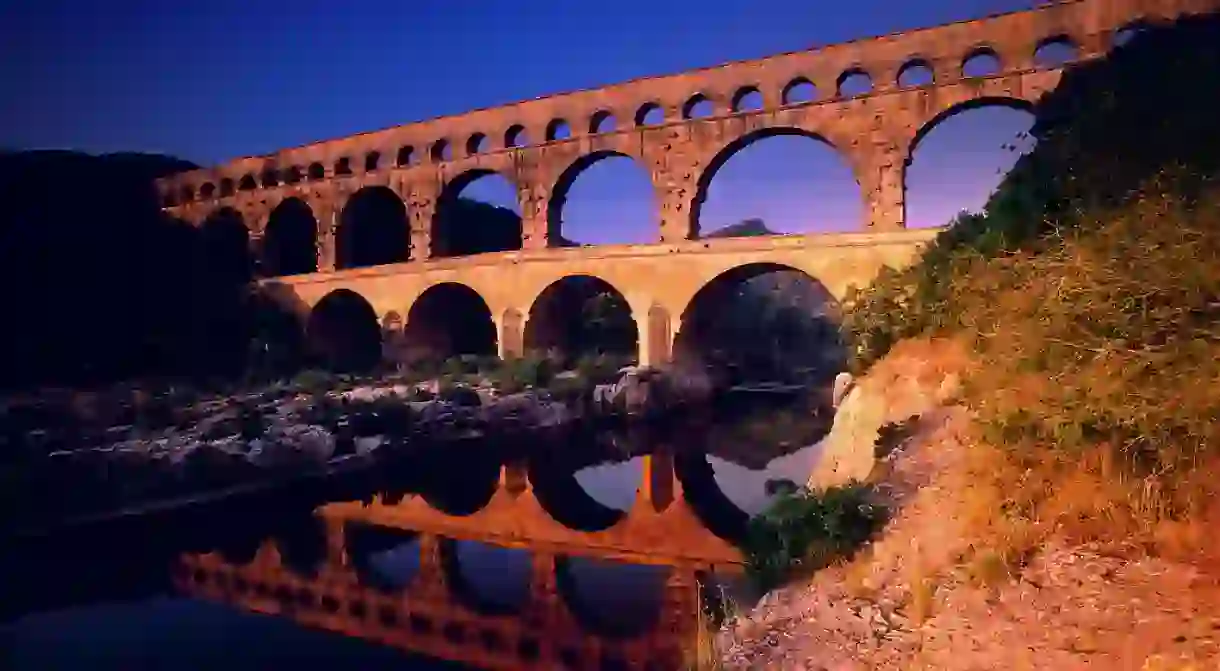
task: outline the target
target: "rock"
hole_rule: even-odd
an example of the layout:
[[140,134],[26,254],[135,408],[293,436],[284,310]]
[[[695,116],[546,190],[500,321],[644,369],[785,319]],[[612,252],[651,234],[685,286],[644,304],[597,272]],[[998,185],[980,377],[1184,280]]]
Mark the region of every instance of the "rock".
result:
[[845,371],[839,373],[835,378],[833,383],[832,398],[832,407],[837,409],[843,401],[853,385],[854,379],[851,373]]

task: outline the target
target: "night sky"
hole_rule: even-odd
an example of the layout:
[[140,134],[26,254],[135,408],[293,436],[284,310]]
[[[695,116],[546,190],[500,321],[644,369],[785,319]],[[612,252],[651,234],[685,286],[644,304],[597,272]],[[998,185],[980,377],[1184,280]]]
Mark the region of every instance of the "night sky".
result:
[[[569,0],[266,1],[12,0],[0,6],[0,147],[162,152],[205,165],[440,115],[645,76],[1029,7],[1032,0],[855,0],[838,4],[803,0],[618,3],[585,3]],[[717,174],[702,213],[705,230],[757,215],[779,232],[851,230],[860,226],[859,190],[834,151],[804,137],[765,139],[744,149]],[[1016,156],[1002,148],[1033,121],[1024,113],[996,108],[963,113],[938,127],[921,145],[907,177],[909,225],[941,225],[959,209],[979,207]],[[612,159],[596,164],[577,180],[564,211],[564,235],[586,242],[635,242],[655,239],[655,211],[644,170],[629,159]],[[469,186],[463,194],[511,207],[514,195],[507,183],[491,176]]]

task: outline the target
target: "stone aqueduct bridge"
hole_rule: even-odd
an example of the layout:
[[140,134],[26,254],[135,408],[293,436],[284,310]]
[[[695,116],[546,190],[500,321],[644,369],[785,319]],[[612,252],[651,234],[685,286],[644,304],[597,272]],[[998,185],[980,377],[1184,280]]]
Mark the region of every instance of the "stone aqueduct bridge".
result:
[[[497,324],[501,353],[520,348],[522,322],[542,288],[571,274],[590,274],[609,282],[626,297],[641,329],[641,363],[663,360],[691,297],[709,280],[746,264],[790,266],[810,274],[840,297],[849,284],[869,282],[882,265],[906,265],[935,231],[905,231],[905,169],[918,142],[934,125],[963,109],[992,103],[1027,108],[1059,82],[1062,70],[1039,66],[1034,53],[1051,42],[1071,45],[1080,61],[1104,56],[1124,29],[1216,9],[1218,0],[1074,0],[1018,12],[530,100],[299,147],[164,178],[157,183],[167,214],[197,226],[218,219],[241,222],[244,243],[267,264],[290,290],[305,312],[334,290],[347,289],[365,297],[383,323],[403,318],[423,292],[440,281],[464,284],[479,292]],[[712,177],[729,156],[754,140],[774,134],[800,134],[824,141],[840,152],[860,185],[865,210],[862,233],[798,238],[699,241],[699,210]],[[614,155],[631,157],[649,169],[658,208],[658,244],[642,246],[556,249],[566,192],[578,174],[596,161]],[[521,250],[452,260],[449,240],[463,232],[442,230],[444,204],[474,179],[493,172],[505,176],[517,188],[522,224]],[[351,249],[362,225],[355,203],[371,192],[391,201],[401,228],[401,252],[393,263],[360,269]],[[287,209],[309,212],[315,224],[292,234],[279,215]],[[963,64],[979,55],[995,60],[994,72],[985,76],[967,76]],[[267,257],[285,253],[290,239],[304,249],[305,263],[287,264]],[[842,83],[857,75],[868,76],[871,89],[859,95],[844,95]],[[930,84],[905,86],[904,74],[916,68],[932,76]],[[817,92],[811,100],[796,102],[792,91],[813,84]],[[744,109],[746,97],[761,98],[761,108]],[[711,114],[695,119],[695,109],[711,106]]]

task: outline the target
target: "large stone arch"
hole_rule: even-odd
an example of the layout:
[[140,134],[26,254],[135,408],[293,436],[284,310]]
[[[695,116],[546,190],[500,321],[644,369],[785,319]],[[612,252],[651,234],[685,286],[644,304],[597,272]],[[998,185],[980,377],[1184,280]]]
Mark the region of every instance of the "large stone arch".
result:
[[253,269],[253,260],[250,250],[250,236],[248,227],[241,213],[235,208],[224,206],[210,212],[201,224],[200,233],[202,260],[206,273],[223,281],[244,282],[250,280]]
[[[596,150],[579,156],[562,170],[551,185],[546,211],[547,239],[551,242],[551,246],[558,246],[556,242],[564,240],[562,233],[563,210],[572,187],[581,174],[596,164],[610,158],[626,158],[631,160],[648,176],[647,165],[640,156],[634,155],[625,147],[613,147]],[[659,203],[654,184],[653,207],[659,210]]]
[[264,275],[272,277],[309,273],[317,271],[317,235],[318,223],[312,207],[302,198],[288,196],[271,211],[263,237],[262,260]]
[[441,360],[455,356],[496,356],[498,349],[498,340],[493,313],[487,302],[479,292],[464,283],[448,281],[431,285],[414,300],[408,311],[403,331],[403,349],[398,358],[409,362],[426,359]]
[[682,363],[723,365],[735,369],[742,378],[775,379],[805,368],[824,376],[841,370],[845,354],[838,336],[839,304],[831,289],[814,275],[796,266],[778,262],[761,261],[734,266],[719,273],[701,285],[683,307],[673,345],[673,358]]
[[832,139],[832,132],[816,130],[795,125],[774,125],[743,132],[719,147],[708,153],[708,157],[694,184],[694,191],[691,197],[688,222],[690,238],[698,238],[700,233],[700,216],[710,186],[718,171],[736,154],[752,144],[770,138],[784,136],[804,137],[822,144],[839,156],[850,169],[858,185],[860,181],[859,172],[859,162],[852,152],[844,151],[841,144]]
[[[638,353],[639,329],[626,293],[606,279],[594,274],[569,273],[552,281],[532,298],[524,326],[524,346],[527,351],[558,351],[566,359],[598,349],[601,353],[632,356]],[[592,300],[600,301],[597,305],[590,307]]]
[[979,95],[962,99],[951,98],[947,101],[940,97],[942,104],[928,111],[927,116],[911,126],[909,135],[904,141],[904,166],[909,166],[916,150],[923,139],[940,124],[957,115],[980,108],[998,106],[1033,113],[1037,98],[1029,98],[1016,95],[998,94],[994,95]]
[[522,216],[518,213],[485,203],[461,198],[462,191],[475,182],[484,178],[497,177],[505,180],[516,190],[518,186],[513,175],[489,168],[475,168],[464,172],[449,181],[441,188],[431,223],[430,240],[430,258],[439,258],[518,249],[522,248]]
[[339,288],[329,293],[314,305],[309,314],[306,329],[306,339],[310,354],[323,364],[338,370],[369,370],[380,362],[382,349],[380,324],[374,308],[363,296],[349,289]]
[[410,258],[411,236],[406,207],[400,197],[387,186],[372,185],[362,188],[351,196],[344,205],[340,214],[336,234],[336,267],[340,269],[361,267],[403,262]]

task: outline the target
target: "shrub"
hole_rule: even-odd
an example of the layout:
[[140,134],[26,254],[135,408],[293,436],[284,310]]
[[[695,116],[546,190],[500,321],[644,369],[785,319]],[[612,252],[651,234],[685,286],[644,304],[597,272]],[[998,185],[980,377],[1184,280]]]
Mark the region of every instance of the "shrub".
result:
[[867,488],[861,485],[850,485],[817,492],[804,489],[784,493],[762,514],[750,520],[746,534],[747,573],[759,588],[768,591],[797,574],[813,572],[828,565],[837,559],[850,556],[877,531],[884,520],[884,509],[870,502]]

